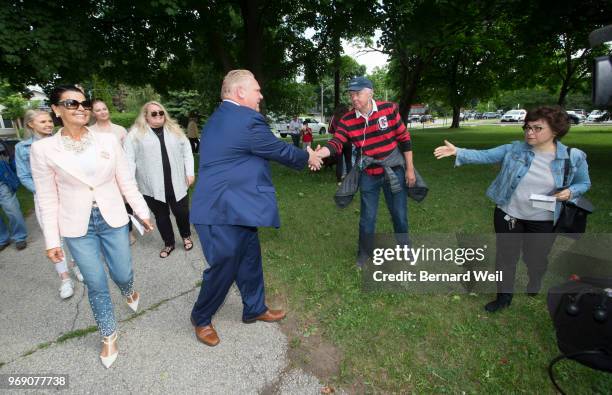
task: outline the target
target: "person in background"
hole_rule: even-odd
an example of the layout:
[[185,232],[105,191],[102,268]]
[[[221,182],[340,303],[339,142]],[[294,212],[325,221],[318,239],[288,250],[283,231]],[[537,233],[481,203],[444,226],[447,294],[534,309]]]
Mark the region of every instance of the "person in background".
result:
[[27,229],[20,205],[16,195],[16,192],[19,186],[19,180],[10,163],[8,150],[0,140],[0,206],[4,212],[8,220],[8,229],[3,220],[4,219],[0,218],[0,251],[4,250],[13,240],[17,250],[24,250],[27,246]]
[[290,134],[294,145],[298,148],[300,148],[300,130],[302,126],[302,124],[297,115],[295,115],[288,125],[288,134]]
[[301,129],[300,132],[302,136],[302,140],[304,144],[304,150],[308,150],[306,149],[311,146],[313,140],[312,129],[308,126],[308,122],[304,121]]
[[174,215],[183,241],[184,250],[188,251],[193,248],[189,218],[189,204],[188,189],[194,181],[194,160],[188,139],[176,121],[172,119],[160,102],[150,101],[143,106],[125,142],[125,148],[132,173],[136,178],[138,186],[155,217],[156,223],[165,245],[160,252],[159,258],[167,258],[175,248],[175,236],[170,217],[170,209]]
[[[100,99],[95,99],[93,102],[92,112],[96,122],[89,127],[92,131],[107,133],[111,133],[117,137],[123,147],[127,135],[127,131],[123,126],[112,123],[109,110],[105,102]],[[137,240],[132,225],[131,220],[128,224],[130,241],[132,246]],[[128,214],[133,214],[133,211],[127,202],[125,205]]]
[[127,130],[123,126],[112,123],[109,110],[105,102],[99,99],[95,99],[93,102],[92,112],[96,122],[89,127],[89,129],[98,132],[111,133],[117,137],[122,147],[127,134]]
[[[41,110],[27,110],[24,116],[24,123],[26,132],[30,137],[18,143],[15,148],[15,152],[17,175],[22,185],[33,194],[35,205],[35,212],[37,220],[42,229],[42,222],[40,214],[39,206],[36,202],[36,193],[30,163],[30,155],[31,145],[38,140],[52,136],[54,126],[53,121],[49,113]],[[67,263],[67,259],[63,259],[53,265],[60,278],[61,284],[59,291],[61,299],[66,299],[74,295],[74,285],[70,277]],[[72,260],[71,265],[76,278],[82,283],[83,277],[77,265]],[[61,253],[65,253],[64,249]]]
[[[493,223],[496,235],[496,270],[502,271],[502,280],[497,283],[497,298],[485,305],[486,312],[494,312],[510,306],[513,297],[516,267],[521,253],[528,270],[527,292],[533,297],[538,294],[548,263],[548,256],[555,239],[554,228],[561,211],[561,201],[575,201],[591,187],[585,152],[574,148],[569,156],[567,147],[559,140],[569,132],[570,126],[567,113],[558,106],[542,106],[529,111],[525,118],[523,128],[525,139],[485,150],[459,148],[445,140],[445,145],[436,148],[433,153],[437,159],[456,155],[455,165],[501,163],[501,170],[487,191],[487,195],[495,204]],[[541,208],[531,199],[533,194],[554,195],[556,202],[552,210]],[[567,185],[564,185],[564,171],[566,159],[570,161]]]
[[[339,186],[344,176],[344,175],[349,173],[352,168],[352,145],[349,141],[342,145],[342,151],[337,153],[336,158],[336,180]],[[339,120],[349,111],[349,107],[341,103],[336,109],[330,121],[328,129],[329,133],[333,135],[336,131]]]
[[140,295],[134,288],[131,252],[127,235],[129,219],[123,203],[124,196],[143,223],[145,230],[150,231],[149,211],[131,173],[123,150],[117,138],[107,133],[94,132],[87,128],[92,104],[76,86],[67,85],[54,88],[49,96],[52,110],[63,126],[54,136],[38,140],[31,146],[31,167],[45,240],[47,256],[52,262],[57,263],[64,259],[59,238],[64,239],[82,273],[87,286],[89,302],[103,342],[100,358],[103,365],[108,369],[118,357],[117,324],[107,282],[105,263],[112,280],[117,285],[130,309],[137,311]]
[[189,140],[193,154],[199,153],[199,131],[197,123],[197,119],[195,116],[191,116],[188,123],[187,128],[187,136]]

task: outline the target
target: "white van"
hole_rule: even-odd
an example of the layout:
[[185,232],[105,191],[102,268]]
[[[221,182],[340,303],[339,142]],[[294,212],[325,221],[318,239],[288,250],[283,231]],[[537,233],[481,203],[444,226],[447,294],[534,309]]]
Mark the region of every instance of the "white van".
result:
[[520,109],[516,110],[511,110],[507,112],[502,116],[500,121],[503,122],[520,122],[524,121],[527,112],[523,109]]

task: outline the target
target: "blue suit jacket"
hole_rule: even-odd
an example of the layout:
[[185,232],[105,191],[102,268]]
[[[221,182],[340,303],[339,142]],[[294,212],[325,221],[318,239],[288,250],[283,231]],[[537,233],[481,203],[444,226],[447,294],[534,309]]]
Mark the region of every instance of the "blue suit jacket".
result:
[[261,114],[249,108],[224,101],[211,116],[203,129],[201,137],[199,171],[198,178],[192,198],[190,219],[193,224],[221,225],[264,226],[280,227],[280,223],[275,191],[272,181],[269,160],[273,160],[292,168],[299,170],[307,164],[308,154],[304,151],[283,142],[275,137]]

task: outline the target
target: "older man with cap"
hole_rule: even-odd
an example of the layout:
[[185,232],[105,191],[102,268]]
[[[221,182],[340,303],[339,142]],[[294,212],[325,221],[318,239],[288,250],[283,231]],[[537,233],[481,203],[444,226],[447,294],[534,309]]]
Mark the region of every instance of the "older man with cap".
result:
[[[387,206],[389,210],[398,242],[402,244],[408,244],[407,195],[407,186],[413,186],[416,180],[414,169],[410,135],[401,119],[395,103],[373,100],[373,83],[365,77],[357,77],[349,80],[348,89],[353,108],[339,120],[334,135],[324,147],[318,149],[317,153],[322,158],[341,152],[343,144],[349,142],[357,148],[357,157],[355,165],[360,172],[359,185],[361,192],[361,203],[357,265],[361,268],[371,254],[373,237],[375,230],[379,195],[382,188]],[[399,180],[405,180],[401,187],[392,189],[387,176],[385,176],[385,167],[394,173]],[[402,166],[387,166],[386,162],[392,157],[396,160],[399,155]],[[366,164],[371,159],[378,163]]]

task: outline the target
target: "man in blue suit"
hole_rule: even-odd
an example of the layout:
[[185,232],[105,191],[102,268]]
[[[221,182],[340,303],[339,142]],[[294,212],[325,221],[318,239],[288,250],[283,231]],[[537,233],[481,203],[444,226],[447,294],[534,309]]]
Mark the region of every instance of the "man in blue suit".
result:
[[198,233],[209,268],[203,272],[203,284],[191,314],[191,318],[198,340],[210,346],[214,346],[219,343],[219,338],[211,322],[212,318],[223,302],[234,280],[241,293],[243,304],[242,320],[246,323],[258,321],[275,322],[285,317],[285,311],[268,309],[265,303],[264,284],[261,253],[257,227],[264,226],[280,227],[280,223],[274,187],[272,183],[269,161],[273,160],[297,170],[302,169],[308,162],[310,169],[319,169],[322,163],[316,154],[310,149],[306,152],[285,143],[275,137],[259,111],[259,104],[263,97],[258,83],[251,72],[244,70],[232,70],[225,76],[221,93],[223,101],[209,119],[202,132],[200,150],[199,177],[193,194],[190,218]]

